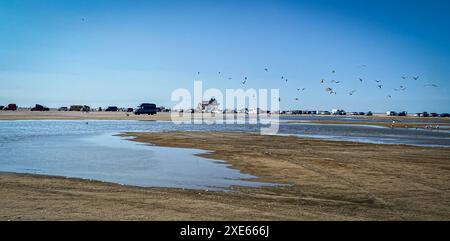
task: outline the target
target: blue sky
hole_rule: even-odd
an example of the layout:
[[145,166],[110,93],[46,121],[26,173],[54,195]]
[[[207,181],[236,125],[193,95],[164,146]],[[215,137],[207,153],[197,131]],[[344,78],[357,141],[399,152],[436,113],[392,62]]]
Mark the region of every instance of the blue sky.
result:
[[[176,103],[170,102],[171,91],[178,88],[193,89],[193,81],[200,78],[204,83],[204,88],[280,88],[283,109],[320,109],[343,108],[348,111],[380,111],[393,110],[450,112],[449,82],[450,70],[450,2],[445,0],[409,1],[365,0],[266,1],[150,1],[78,0],[74,1],[22,0],[2,0],[0,6],[0,106],[14,102],[24,107],[38,103],[53,107],[74,104],[87,104],[95,107],[112,105],[135,106],[142,102],[152,102],[169,107]],[[325,91],[325,87],[332,87],[338,93],[332,96]],[[393,91],[401,85],[408,87],[405,91]],[[382,80],[383,88],[379,89],[375,80]],[[246,86],[240,84],[246,75],[248,79]],[[437,84],[439,88],[423,86],[427,84]],[[281,75],[289,79],[287,84],[281,80]],[[342,82],[336,85],[329,82],[334,79]],[[300,94],[295,88],[307,88]],[[352,97],[347,93],[356,90]],[[415,81],[411,76],[421,76]],[[320,84],[322,78],[327,82]]]

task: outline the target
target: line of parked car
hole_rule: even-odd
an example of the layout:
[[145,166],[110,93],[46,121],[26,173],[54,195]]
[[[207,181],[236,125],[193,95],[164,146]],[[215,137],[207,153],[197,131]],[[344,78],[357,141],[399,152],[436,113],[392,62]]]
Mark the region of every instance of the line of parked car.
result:
[[[134,114],[139,115],[143,114],[152,115],[156,114],[156,113],[161,111],[161,108],[157,108],[155,104],[147,103],[141,103],[136,109],[130,108],[119,108],[116,106],[110,106],[103,110],[100,106],[96,111],[101,112],[103,111],[108,112],[116,112],[121,111],[129,113],[134,112]],[[91,111],[91,107],[84,105],[73,105],[69,107],[71,108],[65,107],[61,107],[57,110],[60,111],[80,111],[87,112]]]
[[[442,113],[440,114],[436,113],[420,112],[422,113],[417,113],[413,115],[416,117],[450,117],[450,114],[448,113]],[[389,111],[385,114],[388,116],[406,116],[409,114],[405,111],[397,112],[393,111]]]
[[442,114],[434,113],[423,112],[421,113],[417,113],[413,116],[422,117],[450,117],[450,114],[448,113],[440,113]]

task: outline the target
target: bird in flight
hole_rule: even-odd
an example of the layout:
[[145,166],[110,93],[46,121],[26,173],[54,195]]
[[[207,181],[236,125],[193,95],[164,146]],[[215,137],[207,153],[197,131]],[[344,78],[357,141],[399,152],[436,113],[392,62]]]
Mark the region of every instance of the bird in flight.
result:
[[375,80],[376,83],[380,83],[382,81],[380,80]]
[[297,91],[301,91],[300,90],[304,91],[306,88],[297,88]]
[[325,88],[325,91],[330,93],[331,95],[333,93],[333,89],[329,87]]
[[361,79],[360,77],[359,80],[362,84],[363,80],[362,77]]
[[378,89],[379,87],[381,89],[383,85],[378,85]]
[[245,85],[246,84],[246,80],[242,81],[242,84]]
[[324,83],[324,79],[321,79],[320,83]]
[[418,80],[419,78],[419,76],[414,76],[412,77],[414,80]]
[[268,72],[268,68],[263,69],[267,72]]
[[408,78],[405,76],[400,77],[403,79],[404,79]]
[[232,78],[230,77],[228,77],[228,80],[232,80]]
[[295,98],[296,101],[300,100],[298,99],[300,98]]
[[333,75],[336,71],[334,70],[332,70]]
[[425,85],[423,86],[425,87],[439,87],[435,84],[427,84]]
[[334,83],[339,84],[341,81],[332,80],[331,83]]
[[386,97],[390,98],[393,96],[389,95]]
[[200,75],[200,72],[197,72],[198,75]]
[[349,95],[352,95],[357,91],[353,90],[349,92]]
[[218,74],[220,75],[221,73],[219,70]]

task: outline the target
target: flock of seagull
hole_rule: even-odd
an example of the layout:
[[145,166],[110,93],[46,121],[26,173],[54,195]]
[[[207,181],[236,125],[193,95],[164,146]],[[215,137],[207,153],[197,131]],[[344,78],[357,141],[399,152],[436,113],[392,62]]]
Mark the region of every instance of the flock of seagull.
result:
[[[324,91],[332,95],[337,95],[336,89],[332,86],[342,83],[343,82],[333,79],[328,83],[333,84],[330,86],[325,86]],[[374,80],[377,89],[383,89],[384,85],[382,80]],[[412,77],[405,76],[401,76],[401,79],[404,80],[411,79],[416,81],[419,80],[420,76],[410,76]],[[407,85],[401,85],[397,88],[392,89],[397,92],[402,91],[407,91]],[[425,87],[431,87],[438,88],[439,86],[435,84],[431,83],[432,84],[428,84],[422,85]],[[242,85],[246,85],[248,80],[248,76],[244,76],[243,80],[241,80]],[[281,75],[280,79],[287,84],[289,80],[285,76]],[[357,91],[353,89],[348,91],[348,95],[353,96]],[[302,92],[306,90],[306,88],[296,88],[297,92]],[[324,79],[320,79],[320,84],[325,84],[328,82]],[[366,82],[366,80],[360,77],[358,79],[360,83]],[[367,65],[360,65],[359,67],[363,68],[367,68]],[[265,72],[269,72],[269,68],[265,67],[264,70]],[[333,75],[336,74],[336,70],[332,70],[331,72]],[[392,95],[388,93],[387,98],[392,98]],[[295,101],[299,101],[301,99],[296,96]],[[232,77],[228,77],[228,80],[232,80]],[[222,72],[218,72],[219,75],[222,75]],[[200,76],[200,71],[196,73]],[[281,102],[281,97],[277,100]]]

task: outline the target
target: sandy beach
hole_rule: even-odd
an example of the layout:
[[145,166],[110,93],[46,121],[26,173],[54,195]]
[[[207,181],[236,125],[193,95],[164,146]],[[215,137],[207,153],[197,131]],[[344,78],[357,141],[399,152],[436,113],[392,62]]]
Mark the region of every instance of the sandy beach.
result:
[[259,177],[256,181],[281,183],[288,186],[251,188],[234,187],[235,192],[220,192],[158,188],[142,188],[85,180],[24,174],[0,173],[0,220],[7,220],[279,220],[450,220],[450,149],[406,146],[402,145],[382,145],[318,140],[283,136],[267,136],[245,133],[164,132],[160,133],[128,133],[135,141],[173,147],[197,148],[213,151],[203,156],[227,161],[234,168]]

